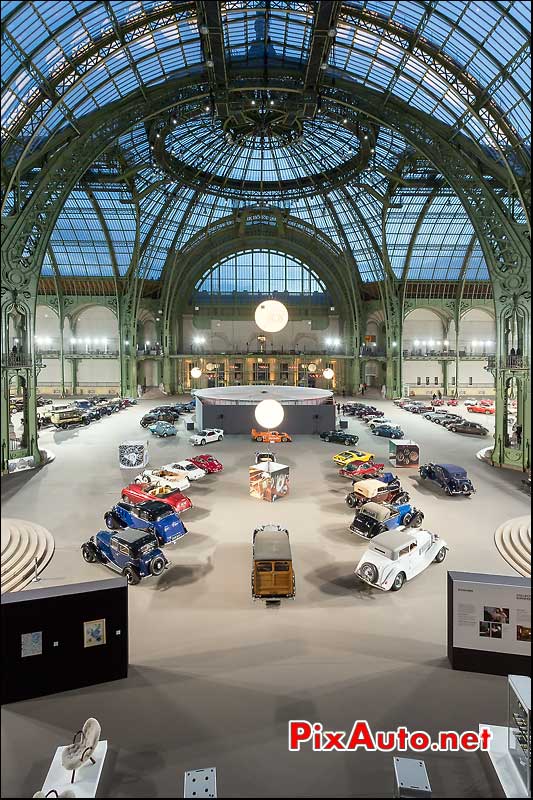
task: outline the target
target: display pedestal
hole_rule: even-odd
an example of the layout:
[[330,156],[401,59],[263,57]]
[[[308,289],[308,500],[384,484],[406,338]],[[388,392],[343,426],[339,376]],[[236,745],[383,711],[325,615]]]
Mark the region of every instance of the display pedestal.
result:
[[397,467],[418,467],[420,458],[419,446],[416,442],[407,439],[393,440],[389,440],[389,462]]
[[519,772],[509,753],[508,746],[508,740],[509,728],[502,726],[497,726],[486,724],[480,724],[479,727],[480,732],[484,729],[488,728],[492,731],[493,737],[489,745],[488,755],[506,797],[511,798],[523,798],[530,797],[522,780]]
[[289,466],[274,462],[264,462],[249,467],[249,491],[252,496],[269,502],[273,502],[285,496],[289,493]]
[[45,796],[50,790],[55,789],[59,794],[68,788],[81,798],[95,798],[107,750],[107,740],[99,742],[93,754],[95,765],[90,762],[76,771],[74,783],[71,783],[72,772],[63,768],[61,759],[64,746],[58,747],[42,788],[42,792]]
[[148,441],[128,441],[119,444],[119,464],[121,468],[128,469],[142,469],[147,466],[149,460],[148,449]]

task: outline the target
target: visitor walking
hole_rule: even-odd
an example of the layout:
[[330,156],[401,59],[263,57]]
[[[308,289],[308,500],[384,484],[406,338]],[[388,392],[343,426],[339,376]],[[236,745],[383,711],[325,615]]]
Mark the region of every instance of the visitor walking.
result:
[[432,399],[434,402],[437,398],[437,394],[435,393],[433,393]]
[[438,399],[441,400],[442,400],[442,392],[439,390],[438,389],[437,396],[438,394]]

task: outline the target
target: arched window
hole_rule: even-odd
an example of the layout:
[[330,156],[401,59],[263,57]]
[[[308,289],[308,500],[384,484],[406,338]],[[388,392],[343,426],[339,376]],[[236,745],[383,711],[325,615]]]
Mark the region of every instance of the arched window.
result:
[[196,304],[203,302],[208,303],[214,302],[213,297],[217,297],[217,302],[244,302],[266,297],[282,297],[289,301],[299,301],[303,298],[309,303],[330,304],[331,299],[321,280],[306,266],[300,260],[279,251],[257,249],[240,252],[227,257],[212,267],[208,274],[202,277],[196,285],[193,298]]

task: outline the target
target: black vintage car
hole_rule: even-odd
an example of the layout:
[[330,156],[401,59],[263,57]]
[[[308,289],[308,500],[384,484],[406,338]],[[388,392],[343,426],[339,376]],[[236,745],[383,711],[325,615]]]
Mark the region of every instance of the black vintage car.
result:
[[448,495],[456,495],[461,494],[468,497],[476,491],[471,482],[468,478],[466,470],[462,467],[452,464],[439,464],[430,462],[420,467],[419,472],[421,479],[426,480],[432,480],[442,487]]
[[175,420],[179,419],[181,411],[180,407],[169,405],[164,405],[162,406],[154,407],[147,413],[153,414],[157,414],[166,413],[173,417],[174,421]]
[[140,421],[140,425],[145,428],[159,421],[164,421],[169,423],[173,423],[176,419],[175,415],[168,411],[164,411],[154,412],[152,411],[145,414]]
[[327,431],[320,433],[320,438],[326,442],[333,442],[348,445],[356,445],[359,439],[359,437],[342,429],[339,430]]
[[488,429],[487,429],[478,423],[467,420],[463,420],[460,422],[453,422],[446,426],[451,431],[455,433],[459,433],[483,436],[488,435]]

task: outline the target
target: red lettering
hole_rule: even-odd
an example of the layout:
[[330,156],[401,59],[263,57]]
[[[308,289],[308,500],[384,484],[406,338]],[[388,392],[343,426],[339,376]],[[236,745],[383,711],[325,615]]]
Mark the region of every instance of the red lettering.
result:
[[325,751],[330,750],[344,750],[345,746],[342,740],[345,736],[345,732],[331,732],[325,731],[324,734],[325,739],[325,743],[322,749]]
[[346,750],[357,750],[360,746],[368,751],[375,751],[376,747],[374,740],[367,721],[363,720],[364,721],[357,721],[352,728],[349,740],[346,746]]
[[375,736],[376,746],[379,751],[390,751],[395,749],[396,745],[396,737],[394,731],[376,731]]
[[483,751],[487,751],[491,748],[489,746],[493,736],[491,728],[484,728],[480,731],[479,735],[481,743],[480,748]]
[[448,751],[457,752],[459,749],[459,737],[456,731],[441,731],[439,735],[439,749],[442,751]]
[[407,744],[409,736],[409,733],[405,727],[399,727],[396,732],[397,744],[397,749],[403,751],[407,750]]
[[309,741],[312,733],[312,726],[307,720],[291,720],[289,723],[289,751],[299,751],[301,742]]
[[479,749],[479,734],[474,731],[466,731],[461,734],[460,741],[460,745],[462,750],[469,751],[475,751]]
[[410,746],[413,751],[422,751],[427,750],[430,746],[431,742],[431,738],[426,732],[420,731],[416,731],[411,734],[410,739]]
[[321,750],[322,743],[321,741],[322,737],[322,733],[323,727],[321,723],[315,723],[313,726],[314,733],[313,734],[313,750]]

